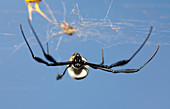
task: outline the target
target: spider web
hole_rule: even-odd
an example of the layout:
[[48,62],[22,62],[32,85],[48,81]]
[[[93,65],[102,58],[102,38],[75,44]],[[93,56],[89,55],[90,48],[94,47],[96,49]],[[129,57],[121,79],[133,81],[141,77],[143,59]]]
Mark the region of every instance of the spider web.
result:
[[[82,16],[79,8],[79,4],[78,1],[74,3],[73,8],[72,7],[68,9],[67,8],[65,4],[67,3],[63,1],[61,3],[63,7],[63,17],[64,18],[60,19],[60,23],[62,20],[66,21],[76,29],[77,31],[74,36],[81,37],[81,40],[85,41],[92,40],[97,41],[95,42],[106,44],[106,43],[102,41],[111,42],[112,42],[113,36],[110,36],[110,34],[114,35],[118,34],[118,30],[120,29],[119,24],[120,23],[112,23],[108,16],[110,10],[113,2],[113,0],[111,0],[108,6],[107,7],[106,14],[103,19],[91,18],[87,18]],[[58,35],[62,34],[61,30],[57,25],[56,27],[54,22],[54,26],[51,30],[50,28],[47,36],[48,40],[53,37],[58,37]],[[48,13],[49,11],[53,19],[54,18],[53,11],[48,8]],[[72,39],[76,40],[72,37],[67,38],[67,40],[73,41],[70,39]],[[49,7],[45,2],[44,0],[44,4],[48,7]],[[62,39],[62,37],[61,36],[59,42],[60,43]],[[54,21],[56,21],[58,22],[59,20],[54,19]],[[118,37],[116,36],[113,38],[115,39]],[[108,45],[103,45],[105,46],[109,45],[107,44]]]
[[[144,39],[148,33],[151,24],[154,26],[154,30],[152,33],[152,37],[147,44],[154,45],[160,44],[161,45],[170,45],[169,35],[170,31],[169,26],[170,28],[170,23],[167,23],[168,18],[169,20],[170,15],[162,15],[160,14],[158,19],[155,19],[155,11],[151,9],[153,13],[151,17],[151,12],[145,10],[139,9],[144,6],[147,8],[155,8],[153,7],[148,7],[152,4],[148,4],[122,3],[120,7],[118,8],[116,0],[112,0],[92,1],[83,5],[85,2],[77,0],[67,0],[53,1],[41,0],[40,7],[42,10],[53,22],[43,22],[46,20],[42,16],[38,16],[38,14],[33,12],[33,19],[32,23],[38,35],[40,35],[41,40],[45,43],[48,41],[53,46],[49,46],[57,51],[60,47],[61,44],[69,42],[82,41],[93,41],[96,43],[100,44],[102,48],[108,48],[119,45],[124,44],[140,44]],[[7,19],[4,19],[1,15],[0,19],[1,19],[0,25],[2,25],[0,31],[0,37],[2,42],[8,42],[0,46],[0,50],[1,54],[0,63],[4,62],[17,52],[26,43],[19,36],[19,38],[16,36],[21,35],[17,30],[16,32],[12,31],[5,31],[9,28],[18,28],[21,19],[26,21],[23,15],[27,14],[26,10],[24,11],[19,10],[15,11],[5,10],[0,10],[0,14],[5,14]],[[149,19],[122,18],[118,16],[123,14],[120,8],[130,10],[137,8],[138,12]],[[63,22],[61,21],[65,21],[75,28],[77,31],[73,36],[69,36],[63,33],[61,28],[57,24]],[[31,46],[38,45],[31,41],[34,40],[34,36],[32,35],[27,39],[29,39]],[[169,8],[169,5],[159,4],[159,8]],[[95,3],[98,2],[102,2],[103,4],[102,6]],[[9,13],[16,17],[9,17]],[[159,20],[164,20],[164,22],[159,23]],[[158,4],[153,5],[156,7]],[[29,26],[28,29],[23,29],[28,31]],[[17,40],[20,38],[20,42]],[[156,13],[162,13],[161,12]]]
[[[140,44],[142,39],[143,39],[147,36],[149,29],[151,25],[154,25],[154,33],[151,34],[154,35],[159,35],[161,29],[161,32],[165,32],[164,29],[168,27],[169,25],[165,24],[161,24],[161,25],[156,22],[151,22],[146,20],[136,19],[121,19],[114,21],[115,20],[111,17],[114,17],[114,15],[110,15],[110,11],[114,14],[113,10],[115,5],[115,0],[109,0],[105,3],[105,7],[100,10],[97,10],[103,12],[100,16],[94,17],[93,14],[96,14],[93,8],[91,10],[91,7],[87,13],[92,13],[92,17],[84,12],[83,9],[80,9],[81,5],[80,1],[73,0],[71,6],[70,6],[68,1],[62,1],[59,3],[61,7],[60,13],[55,13],[56,18],[55,16],[54,18],[54,11],[49,8],[50,6],[43,0],[43,2],[46,6],[48,11],[49,12],[54,22],[68,21],[67,22],[74,27],[77,31],[74,36],[80,37],[82,39],[81,40],[85,41],[92,40],[100,44],[105,48],[111,47],[114,46],[121,44],[133,43],[134,44]],[[57,47],[57,49],[62,41],[64,35],[65,38],[65,36],[62,32],[60,27],[56,26],[55,22],[54,25],[51,30],[50,27],[47,33],[47,39],[49,40],[53,37],[59,37]],[[167,38],[163,38],[166,40],[158,39],[161,37],[154,36],[153,37],[154,40],[148,42],[148,44],[155,45],[159,44],[162,45],[169,45],[170,40],[167,43]],[[150,19],[152,19],[148,12],[144,10],[141,10],[140,14],[141,13]],[[132,7],[131,4],[123,4],[123,8],[127,8]],[[75,37],[67,37],[67,41],[72,41],[71,39],[75,40]],[[166,33],[170,33],[170,30],[166,30]],[[60,18],[58,16],[64,16]],[[134,8],[137,8],[138,4],[137,6]],[[159,28],[157,27],[160,26]]]

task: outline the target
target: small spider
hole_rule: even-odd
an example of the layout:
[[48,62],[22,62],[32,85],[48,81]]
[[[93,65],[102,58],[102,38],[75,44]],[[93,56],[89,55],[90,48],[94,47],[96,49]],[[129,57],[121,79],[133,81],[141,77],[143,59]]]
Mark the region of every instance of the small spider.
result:
[[68,35],[71,35],[75,33],[76,31],[76,29],[75,29],[65,21],[62,21],[62,23],[59,23],[58,26],[60,26],[63,30],[64,33]]
[[[131,61],[134,57],[141,49],[144,45],[148,39],[152,31],[152,28],[154,27],[151,26],[149,33],[144,41],[137,51],[128,59],[122,60],[110,65],[104,65],[104,61],[103,50],[102,48],[102,62],[99,64],[98,64],[87,62],[87,60],[82,56],[78,53],[74,53],[70,58],[68,61],[64,62],[58,62],[50,55],[49,54],[47,49],[47,54],[45,51],[35,31],[32,26],[31,22],[29,20],[29,24],[34,35],[41,48],[42,51],[45,57],[49,62],[46,61],[41,58],[34,56],[33,52],[30,46],[27,41],[23,31],[22,29],[22,25],[20,23],[20,26],[21,32],[26,43],[31,53],[33,59],[40,63],[42,63],[48,66],[60,66],[67,65],[63,73],[59,73],[57,77],[56,78],[57,80],[61,79],[64,75],[67,69],[69,74],[72,78],[79,80],[85,78],[88,74],[89,70],[89,66],[94,69],[98,69],[109,72],[116,73],[133,73],[137,72],[143,68],[147,63],[149,63],[156,54],[158,52],[159,46],[159,44],[157,48],[157,49],[150,59],[143,65],[140,68],[136,69],[128,69],[112,70],[111,68],[124,65]],[[48,45],[47,48],[48,50]],[[50,62],[52,63],[49,63]]]

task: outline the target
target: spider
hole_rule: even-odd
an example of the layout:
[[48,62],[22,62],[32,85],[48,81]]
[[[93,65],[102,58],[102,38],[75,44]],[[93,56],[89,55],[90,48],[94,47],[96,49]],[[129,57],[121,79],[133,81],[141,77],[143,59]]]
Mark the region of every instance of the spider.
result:
[[62,23],[59,23],[58,26],[60,26],[65,34],[70,35],[74,34],[76,31],[76,29],[75,29],[65,21],[62,21]]
[[20,27],[22,35],[28,47],[33,59],[40,63],[42,63],[48,66],[60,66],[67,65],[63,73],[59,73],[57,77],[55,78],[58,80],[62,78],[66,72],[66,70],[67,70],[70,76],[74,79],[79,80],[85,78],[88,74],[89,70],[89,66],[90,67],[94,69],[98,69],[109,72],[116,73],[134,73],[139,71],[147,64],[148,64],[157,53],[159,49],[159,44],[157,48],[157,49],[150,59],[139,68],[137,69],[128,69],[112,70],[111,68],[119,66],[122,66],[130,62],[134,57],[141,49],[144,45],[148,39],[152,31],[153,27],[151,25],[150,30],[146,38],[142,44],[132,56],[128,59],[122,60],[110,65],[104,65],[104,61],[103,50],[102,48],[102,62],[99,64],[92,63],[88,62],[87,61],[83,56],[78,53],[74,53],[70,58],[68,61],[64,62],[58,62],[49,54],[48,49],[48,45],[47,48],[47,54],[45,51],[34,29],[33,28],[31,23],[29,19],[29,24],[34,35],[37,41],[40,46],[43,53],[45,57],[48,61],[46,61],[39,57],[34,56],[33,52],[24,34],[21,23],[20,26]]

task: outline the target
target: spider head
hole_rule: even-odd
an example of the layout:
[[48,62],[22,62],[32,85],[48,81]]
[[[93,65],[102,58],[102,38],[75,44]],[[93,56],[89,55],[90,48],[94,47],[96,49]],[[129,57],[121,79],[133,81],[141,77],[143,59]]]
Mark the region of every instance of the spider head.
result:
[[73,66],[76,68],[78,68],[82,67],[83,63],[82,56],[78,53],[74,53],[73,56],[74,57],[72,61],[73,62]]

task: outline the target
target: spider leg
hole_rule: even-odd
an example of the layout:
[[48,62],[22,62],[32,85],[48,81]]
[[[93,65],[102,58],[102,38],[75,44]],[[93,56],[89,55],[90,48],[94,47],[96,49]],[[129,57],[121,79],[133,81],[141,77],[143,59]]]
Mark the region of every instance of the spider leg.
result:
[[30,20],[28,20],[30,26],[33,33],[36,38],[36,39],[40,46],[44,55],[46,58],[48,60],[54,63],[57,63],[53,57],[46,53],[37,35],[34,29],[33,28]]
[[140,69],[142,69],[145,65],[149,63],[157,53],[159,49],[160,45],[158,45],[157,49],[153,55],[144,65],[139,68]]
[[28,19],[29,24],[33,33],[36,38],[36,39],[38,42],[41,48],[44,55],[47,60],[53,62],[53,63],[55,66],[58,65],[66,65],[72,63],[68,61],[69,62],[57,62],[52,56],[45,52],[45,51],[36,33],[35,30],[34,30],[30,20]]
[[138,69],[122,69],[113,71],[112,69],[100,67],[96,68],[98,69],[110,72],[115,73],[134,73],[139,71],[146,65],[150,62],[157,53],[159,49],[159,44],[157,48],[157,49],[150,59],[143,65]]
[[141,69],[120,69],[122,70],[116,70],[112,72],[114,73],[134,73],[139,71]]
[[47,49],[47,53],[49,56],[49,51],[48,42],[46,43]]
[[151,34],[153,28],[151,25],[150,30],[146,38],[142,44],[136,52],[128,59],[122,60],[110,65],[110,66],[107,67],[109,68],[116,67],[117,66],[121,66],[126,64],[131,61],[138,52],[139,52],[146,42]]
[[104,58],[103,51],[103,47],[102,50],[102,62],[99,64],[102,65],[104,64]]
[[33,9],[29,2],[27,2],[28,10],[29,16],[29,18],[32,22],[32,13]]
[[[99,67],[104,66],[106,66],[102,64],[104,64],[104,58],[103,51],[103,47],[102,49],[102,62],[99,64],[100,65],[96,64],[85,62],[85,64],[90,66],[95,69],[99,69]],[[108,67],[107,65],[106,67]]]
[[[64,65],[70,64],[69,60],[68,62],[60,62],[56,63],[52,62],[54,63],[49,63],[46,61],[38,57],[34,56],[33,52],[26,38],[22,28],[22,26],[20,23],[20,27],[22,35],[29,49],[29,50],[31,53],[33,59],[40,63],[46,64],[47,66],[51,66]],[[46,55],[48,55],[47,53]]]
[[63,73],[59,73],[56,78],[56,80],[59,80],[65,75],[66,71],[70,66],[67,66],[64,71]]
[[38,3],[35,3],[35,11],[36,11],[41,15],[47,20],[52,23],[54,22],[50,19],[40,10],[39,5]]
[[38,57],[35,57],[31,48],[24,34],[21,23],[20,26],[21,32],[26,43],[30,51],[33,58],[34,59],[38,62],[43,63],[47,65],[48,65],[48,62],[47,62],[42,59]]

